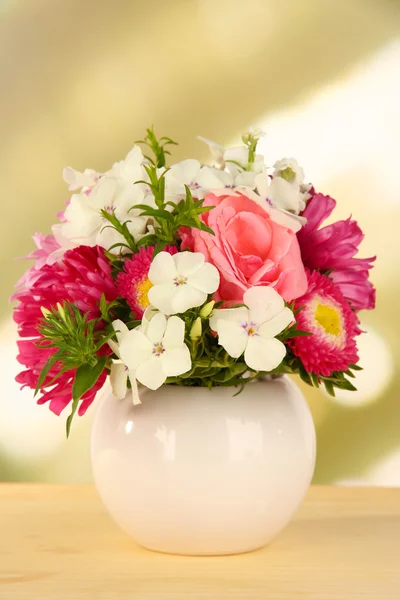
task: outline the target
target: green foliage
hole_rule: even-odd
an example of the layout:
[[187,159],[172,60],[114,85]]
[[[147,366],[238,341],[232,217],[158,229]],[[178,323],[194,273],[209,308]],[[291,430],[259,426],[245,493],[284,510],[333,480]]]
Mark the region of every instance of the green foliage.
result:
[[143,237],[138,244],[142,246],[155,245],[155,255],[168,245],[177,245],[179,238],[179,229],[184,226],[199,229],[214,234],[212,230],[200,220],[199,215],[211,210],[213,206],[203,207],[203,200],[198,200],[194,199],[189,188],[185,185],[185,199],[183,199],[177,204],[166,200],[165,195],[165,175],[169,171],[165,170],[159,175],[155,166],[147,165],[145,169],[149,177],[150,183],[141,181],[136,183],[147,183],[153,193],[157,209],[140,203],[131,208],[141,210],[140,216],[148,217],[154,220],[154,233]]
[[35,396],[46,380],[52,368],[57,366],[57,371],[53,379],[46,383],[47,386],[53,385],[61,375],[69,371],[75,375],[72,390],[73,398],[72,411],[67,421],[67,437],[69,434],[72,420],[81,398],[97,381],[106,366],[109,359],[108,356],[99,356],[99,352],[103,346],[114,335],[114,331],[108,332],[101,324],[101,320],[110,323],[113,317],[110,312],[117,302],[107,304],[104,294],[100,300],[101,319],[90,319],[71,303],[58,304],[50,310],[43,310],[44,317],[38,328],[38,332],[43,336],[38,344],[40,348],[54,349],[54,352],[40,374],[35,391]]
[[73,399],[72,406],[72,410],[66,422],[66,432],[67,438],[69,437],[72,420],[78,407],[81,397],[95,385],[105,367],[107,362],[107,356],[101,356],[103,357],[98,357],[96,365],[86,364],[80,365],[76,372],[72,390]]
[[157,168],[166,167],[166,155],[170,155],[170,151],[165,148],[172,145],[177,145],[177,143],[170,138],[163,136],[158,140],[154,132],[154,127],[146,129],[146,135],[143,140],[140,140],[135,143],[144,145],[148,147],[154,155],[154,160],[152,157],[145,155],[148,161]]
[[[316,387],[324,385],[329,394],[334,395],[335,388],[350,390],[356,389],[348,379],[354,377],[353,371],[361,369],[356,365],[350,365],[347,372],[334,372],[329,377],[319,376],[312,373],[308,373],[299,358],[294,355],[290,347],[286,345],[287,354],[281,364],[271,372],[254,371],[245,364],[243,355],[236,359],[231,357],[227,353],[218,343],[217,337],[211,332],[208,319],[210,314],[207,301],[203,306],[196,309],[192,309],[178,316],[185,321],[185,342],[191,351],[192,367],[190,371],[177,377],[169,377],[166,383],[184,386],[206,386],[210,388],[216,386],[235,386],[239,388],[238,394],[246,384],[261,377],[277,377],[287,374],[297,374],[307,384]],[[293,337],[313,335],[311,333],[297,329],[297,323],[288,326],[277,338],[284,343]],[[219,308],[219,302],[214,308]],[[201,329],[199,325],[199,319],[201,323]]]

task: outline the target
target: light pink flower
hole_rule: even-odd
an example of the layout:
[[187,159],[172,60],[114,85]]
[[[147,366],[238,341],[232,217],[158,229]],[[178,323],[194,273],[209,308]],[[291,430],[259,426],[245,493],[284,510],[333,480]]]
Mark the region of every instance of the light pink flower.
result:
[[299,246],[295,233],[289,229],[273,221],[268,213],[254,201],[243,195],[229,196],[217,196],[210,194],[205,197],[204,206],[216,206],[210,211],[202,214],[202,221],[214,231],[215,235],[196,229],[183,228],[181,232],[182,242],[182,249],[188,248],[195,252],[202,252],[207,260],[218,269],[221,279],[217,297],[225,301],[241,302],[245,291],[254,286],[272,286],[288,302],[305,293],[307,286],[307,279],[301,259]]
[[346,371],[351,364],[357,363],[358,357],[355,336],[361,333],[356,315],[338,288],[329,278],[316,271],[308,273],[308,289],[305,295],[296,300],[295,309],[302,308],[296,317],[299,330],[311,332],[311,336],[301,336],[292,338],[287,342],[295,355],[299,357],[307,372],[312,372],[318,375],[328,376],[337,371]]
[[314,193],[302,215],[307,218],[307,222],[297,234],[301,250],[301,254],[304,265],[311,270],[330,271],[329,276],[339,287],[343,295],[350,303],[354,310],[371,309],[375,307],[375,290],[369,279],[369,272],[376,257],[362,259],[355,257],[364,235],[356,221],[349,219],[336,222],[319,229],[320,225],[332,212],[336,205],[336,201],[331,197]]
[[[102,292],[108,302],[117,298],[117,291],[111,273],[111,268],[102,248],[82,246],[68,251],[60,261],[51,265],[45,264],[37,272],[37,278],[28,288],[24,287],[16,292],[12,299],[18,302],[14,312],[14,320],[18,324],[19,336],[24,339],[18,341],[19,352],[18,361],[27,368],[17,376],[16,380],[23,385],[35,389],[40,373],[50,357],[54,353],[54,349],[38,347],[38,343],[43,339],[37,328],[43,317],[41,307],[49,309],[66,300],[71,302],[90,317],[100,317],[99,302]],[[54,383],[50,383],[61,367],[57,363],[50,371],[41,388],[38,405],[50,401],[50,409],[58,415],[72,401],[72,387],[75,371],[67,371]],[[107,372],[105,369],[94,387],[83,396],[78,414],[83,415],[94,399],[96,393],[105,382]],[[104,346],[103,353],[109,350]]]
[[53,235],[44,235],[40,233],[33,234],[33,240],[37,247],[36,250],[32,251],[29,255],[25,257],[28,260],[34,260],[36,261],[34,265],[26,271],[22,278],[17,282],[16,287],[24,286],[30,288],[40,276],[39,273],[40,269],[45,265],[51,265],[55,262],[60,259],[62,255],[62,251],[60,246]]

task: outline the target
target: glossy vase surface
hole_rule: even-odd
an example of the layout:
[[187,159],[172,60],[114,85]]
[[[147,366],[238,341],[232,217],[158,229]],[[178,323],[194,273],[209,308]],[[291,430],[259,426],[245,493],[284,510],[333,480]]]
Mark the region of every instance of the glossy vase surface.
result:
[[312,478],[315,464],[315,429],[308,406],[298,387],[287,376],[278,379],[257,381],[246,385],[240,394],[232,387],[197,388],[165,385],[156,391],[141,390],[142,404],[133,406],[130,394],[123,400],[117,400],[110,392],[101,396],[93,423],[91,445],[93,472],[97,489],[107,509],[118,524],[140,545],[156,551],[188,555],[217,555],[247,552],[268,544],[288,523],[301,502]]

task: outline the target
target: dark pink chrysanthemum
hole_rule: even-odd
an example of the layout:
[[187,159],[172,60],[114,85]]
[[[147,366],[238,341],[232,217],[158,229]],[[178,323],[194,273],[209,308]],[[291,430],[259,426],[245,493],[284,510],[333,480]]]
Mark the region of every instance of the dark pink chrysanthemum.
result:
[[355,338],[361,332],[358,326],[358,319],[337,285],[324,275],[315,271],[308,274],[308,292],[296,301],[295,309],[303,307],[296,317],[298,328],[312,333],[314,335],[292,338],[288,342],[295,355],[299,357],[307,372],[328,376],[335,371],[346,371],[351,364],[355,364],[358,360],[357,348]]
[[[36,344],[43,339],[36,330],[43,317],[41,307],[49,309],[59,302],[70,301],[84,313],[88,313],[89,317],[95,318],[100,316],[99,305],[100,298],[103,292],[108,302],[117,298],[117,291],[111,273],[111,268],[102,248],[81,246],[67,252],[60,261],[51,265],[46,264],[38,270],[36,279],[28,288],[24,287],[16,292],[12,299],[19,301],[14,311],[14,320],[18,325],[20,338],[26,338],[18,341],[19,352],[18,361],[27,368],[16,377],[19,383],[34,389],[43,368],[55,349],[38,348]],[[42,394],[38,401],[39,405],[50,401],[50,410],[59,415],[72,399],[72,385],[75,371],[64,372],[52,385],[51,381],[61,368],[56,364],[50,371],[40,390]],[[78,411],[81,416],[92,402],[96,393],[103,386],[107,374],[105,370],[93,388],[84,395]]]
[[307,218],[307,224],[296,234],[300,245],[303,264],[310,270],[331,271],[329,276],[340,288],[343,295],[351,304],[354,310],[371,309],[375,307],[375,290],[368,278],[375,257],[363,259],[355,258],[359,246],[364,237],[364,235],[356,221],[350,219],[338,221],[322,228],[318,229],[321,224],[332,212],[337,202],[333,198],[315,193],[309,201],[305,210],[301,215]]
[[[148,294],[152,284],[148,278],[148,274],[152,260],[154,251],[154,247],[142,247],[131,259],[127,259],[124,264],[124,271],[120,273],[117,278],[117,284],[119,295],[126,299],[128,304],[134,313],[137,319],[141,318],[144,312],[149,305]],[[175,246],[167,246],[164,251],[174,255],[177,251]]]

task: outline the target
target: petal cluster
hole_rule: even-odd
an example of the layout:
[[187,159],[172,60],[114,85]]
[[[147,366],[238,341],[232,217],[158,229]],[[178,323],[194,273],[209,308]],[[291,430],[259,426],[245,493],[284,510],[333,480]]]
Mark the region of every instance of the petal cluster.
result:
[[[14,319],[18,326],[19,335],[22,339],[18,343],[19,351],[18,360],[26,369],[17,376],[17,381],[23,385],[35,389],[40,373],[55,350],[37,346],[41,339],[37,329],[42,317],[42,308],[48,309],[65,300],[73,302],[78,309],[92,318],[100,316],[99,302],[102,294],[109,303],[117,298],[117,290],[111,274],[111,267],[101,247],[82,247],[67,251],[61,260],[51,265],[47,264],[37,271],[37,278],[29,288],[24,287],[16,292],[12,298],[18,302],[14,311]],[[60,376],[55,384],[51,382],[60,369],[60,365],[56,364],[49,372],[40,390],[39,405],[50,401],[50,409],[58,415],[72,401],[72,386],[75,372],[67,371]],[[94,398],[96,393],[105,382],[107,373],[105,369],[95,386],[84,395],[78,412],[83,415]]]
[[335,200],[328,196],[314,193],[302,215],[308,220],[305,225],[297,234],[301,250],[302,261],[306,267],[312,270],[331,271],[330,276],[354,310],[371,309],[375,307],[375,290],[369,279],[369,272],[373,265],[375,257],[361,259],[355,257],[364,236],[357,222],[351,219],[341,220],[321,228],[319,227],[332,212],[336,204]]
[[292,349],[294,354],[300,358],[306,370],[318,375],[329,376],[334,372],[345,371],[353,364],[357,363],[358,359],[357,348],[355,338],[361,332],[358,326],[358,320],[356,315],[351,309],[349,304],[343,296],[338,286],[327,277],[314,270],[308,274],[308,288],[307,293],[296,301],[296,308],[301,309],[296,318],[299,328],[312,334],[308,336],[291,338],[288,342]]
[[254,287],[245,292],[243,300],[246,306],[236,308],[215,310],[210,322],[211,328],[218,333],[218,342],[231,357],[238,358],[244,353],[244,360],[249,367],[256,371],[270,371],[279,366],[286,354],[285,344],[274,338],[295,320],[292,311],[286,307],[282,298],[276,291],[271,288]]
[[205,262],[205,256],[199,252],[182,252],[172,255],[166,252],[160,252],[152,262],[148,275],[149,280],[153,284],[148,293],[148,297],[152,305],[166,315],[182,313],[193,307],[199,307],[206,301],[208,294],[214,293],[218,288],[220,280],[218,271],[214,265]]
[[167,377],[179,376],[191,369],[191,359],[189,350],[184,342],[185,328],[184,321],[176,316],[168,317],[158,312],[149,322],[144,322],[141,327],[128,331],[122,331],[120,335],[119,356],[129,370],[131,381],[136,378],[140,383],[153,390],[157,389],[166,381]]

